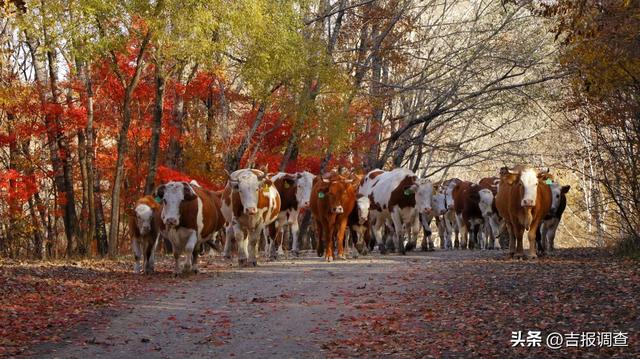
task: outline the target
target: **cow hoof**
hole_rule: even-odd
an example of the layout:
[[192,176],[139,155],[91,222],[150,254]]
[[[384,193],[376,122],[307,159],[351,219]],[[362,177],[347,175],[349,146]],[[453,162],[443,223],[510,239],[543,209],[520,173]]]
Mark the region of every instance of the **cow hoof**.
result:
[[239,267],[247,267],[247,259],[238,259],[238,263]]
[[341,256],[340,254],[337,258],[337,259],[342,260],[347,260],[347,258],[343,253]]
[[300,251],[295,250],[291,251],[291,254],[295,257],[299,257],[300,253],[298,252]]
[[334,258],[329,256],[327,256],[326,259],[327,262],[332,262]]
[[255,260],[251,260],[253,261],[248,261],[247,266],[250,267],[257,267],[258,265],[257,266],[257,261]]
[[538,256],[534,254],[535,255],[530,255],[528,258],[528,259],[533,260],[537,259],[538,257]]
[[231,260],[231,255],[223,255],[223,258],[227,260]]

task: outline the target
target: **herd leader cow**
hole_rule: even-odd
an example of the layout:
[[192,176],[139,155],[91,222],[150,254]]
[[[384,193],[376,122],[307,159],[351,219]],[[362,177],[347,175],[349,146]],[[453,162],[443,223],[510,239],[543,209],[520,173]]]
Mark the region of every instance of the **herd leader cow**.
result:
[[[155,191],[155,196],[161,199],[162,204],[160,228],[165,237],[171,242],[175,261],[175,274],[192,271],[197,272],[197,261],[199,250],[194,250],[203,243],[212,239],[215,232],[220,230],[221,221],[217,218],[220,214],[217,206],[214,192],[210,191],[199,186],[183,182],[173,181],[159,186]],[[180,267],[180,257],[183,252],[186,256],[184,267]]]
[[222,206],[221,211],[227,224],[224,256],[229,259],[233,239],[238,247],[238,262],[240,266],[256,266],[259,237],[263,232],[264,228],[276,220],[280,211],[280,197],[272,182],[263,171],[255,169],[241,169],[226,175],[228,179],[222,195]]
[[517,166],[512,169],[505,167],[501,168],[499,186],[496,198],[496,206],[500,215],[504,220],[510,238],[509,250],[511,255],[517,258],[523,258],[523,240],[524,230],[528,230],[529,248],[529,258],[537,258],[536,247],[536,235],[538,231],[538,227],[549,212],[552,204],[551,189],[541,178],[546,172],[538,172],[529,166]]
[[441,249],[490,248],[500,249],[499,236],[505,231],[509,238],[509,255],[518,258],[524,257],[523,242],[524,231],[528,231],[529,247],[528,257],[535,258],[553,249],[556,232],[567,203],[566,195],[571,187],[559,184],[548,171],[538,171],[529,166],[501,167],[498,177],[483,178],[477,184],[455,178],[433,184],[429,179],[420,178],[409,169],[399,168],[388,171],[376,169],[362,176],[349,171],[334,171],[316,176],[309,172],[268,174],[259,169],[241,169],[228,174],[224,190],[216,192],[203,188],[196,182],[171,181],[156,188],[153,196],[145,196],[136,201],[128,213],[135,262],[134,271],[148,274],[154,272],[154,253],[161,236],[171,243],[175,260],[175,273],[196,272],[198,256],[205,243],[217,248],[224,246],[224,257],[230,259],[232,245],[237,247],[238,263],[241,267],[257,265],[258,245],[261,235],[267,234],[266,258],[275,259],[280,244],[297,255],[300,249],[299,220],[302,211],[309,207],[315,227],[318,255],[331,261],[337,258],[346,259],[347,254],[366,254],[377,244],[380,254],[386,254],[390,238],[396,251],[402,254],[415,247],[421,222],[423,230],[422,250],[433,250],[430,222],[435,218]]

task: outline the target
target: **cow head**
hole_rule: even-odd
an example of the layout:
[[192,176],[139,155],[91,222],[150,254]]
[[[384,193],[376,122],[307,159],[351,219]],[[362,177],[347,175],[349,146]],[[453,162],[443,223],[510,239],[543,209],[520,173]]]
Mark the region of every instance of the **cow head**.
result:
[[164,224],[169,227],[175,227],[179,225],[180,221],[180,207],[183,201],[190,201],[196,199],[197,195],[191,186],[185,182],[173,181],[160,186],[155,191],[155,196],[160,198],[162,200],[163,208],[161,214],[161,218]]
[[153,219],[153,209],[149,205],[142,203],[138,203],[134,209],[135,214],[136,218],[136,224],[139,232],[142,237],[150,233]]
[[535,206],[536,204],[538,180],[538,173],[533,168],[527,167],[522,167],[515,169],[511,169],[503,167],[500,172],[501,179],[510,185],[516,184],[519,188],[521,196],[521,206],[525,208],[530,208]]
[[432,210],[434,211],[434,215],[443,215],[447,210],[445,200],[445,194],[441,192],[437,192],[433,194],[432,199]]
[[451,179],[446,183],[445,194],[445,202],[447,210],[453,210],[454,208],[453,190],[460,181],[456,179]]
[[322,178],[322,184],[319,188],[318,194],[319,198],[325,198],[328,202],[331,213],[338,214],[344,213],[345,192],[349,190],[354,179],[345,179],[341,177],[334,177],[334,179]]
[[296,179],[295,183],[296,187],[296,198],[300,207],[308,207],[309,205],[313,183],[315,176],[309,172],[305,171],[296,174]]
[[357,198],[356,204],[358,212],[358,221],[360,225],[364,224],[368,220],[370,204],[370,199],[366,196],[361,196]]
[[481,189],[478,193],[479,197],[479,201],[478,205],[483,216],[490,216],[493,212],[493,206],[494,196],[492,191],[488,189]]
[[571,187],[568,185],[563,186],[556,182],[553,182],[549,184],[550,191],[551,189],[552,201],[550,212],[551,215],[555,215],[559,208],[561,203],[562,197],[564,197]]
[[415,192],[415,207],[419,213],[432,214],[432,204],[433,184],[429,179],[423,178],[421,179],[416,179],[413,189]]
[[261,171],[253,169],[241,169],[229,175],[228,183],[232,191],[238,193],[240,198],[241,203],[244,209],[244,213],[250,215],[255,215],[258,211],[258,205],[259,191],[263,191],[272,184],[271,180],[267,179],[265,173]]

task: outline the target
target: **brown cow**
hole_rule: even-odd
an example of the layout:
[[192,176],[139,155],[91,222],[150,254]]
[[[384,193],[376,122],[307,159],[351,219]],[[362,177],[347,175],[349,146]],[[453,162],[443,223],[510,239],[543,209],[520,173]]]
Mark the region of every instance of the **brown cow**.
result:
[[[461,249],[465,249],[467,246],[471,249],[478,247],[482,248],[482,242],[478,240],[478,234],[484,223],[484,219],[479,207],[480,199],[479,191],[481,190],[481,187],[474,183],[466,181],[462,181],[455,186],[452,192],[457,223],[460,229],[461,237]],[[468,239],[468,233],[472,235]]]
[[524,257],[522,239],[523,241],[524,230],[528,230],[529,248],[529,258],[536,258],[536,233],[541,222],[550,210],[552,201],[550,188],[540,179],[547,173],[539,173],[529,166],[518,166],[513,169],[505,167],[501,168],[499,188],[496,197],[496,206],[500,215],[504,220],[510,236],[509,250],[511,255],[520,258]]
[[[145,275],[154,272],[154,265],[155,251],[158,241],[160,225],[160,217],[161,207],[152,196],[147,195],[137,200],[132,209],[129,210],[129,230],[132,237],[132,248],[134,252],[135,262],[134,271],[139,274],[142,269]],[[143,265],[141,269],[140,262],[141,256],[143,261]]]
[[347,225],[349,215],[352,211],[355,205],[356,191],[357,182],[352,178],[346,177],[336,173],[329,173],[331,174],[315,177],[310,200],[310,207],[315,221],[318,240],[317,252],[319,257],[324,254],[327,261],[332,261],[334,259],[334,239],[337,240],[338,257],[342,259],[346,258],[344,254],[344,237]]

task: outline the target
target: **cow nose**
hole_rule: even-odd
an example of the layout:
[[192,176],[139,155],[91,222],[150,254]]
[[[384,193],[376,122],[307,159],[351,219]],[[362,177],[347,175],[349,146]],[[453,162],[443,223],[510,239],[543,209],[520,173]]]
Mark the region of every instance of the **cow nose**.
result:
[[308,207],[310,203],[309,201],[305,201],[304,203],[303,201],[303,206],[306,207]]
[[444,215],[446,212],[446,210],[445,209],[441,209],[439,213],[440,215]]
[[248,207],[250,208],[245,208],[245,213],[248,214],[256,214],[257,212],[257,208],[253,207]]
[[165,224],[169,226],[176,226],[178,225],[178,221],[177,218],[166,218],[165,220]]
[[425,208],[424,211],[425,214],[430,215],[432,212],[432,208]]
[[339,207],[335,207],[333,210],[334,213],[338,213],[339,214],[344,212],[343,207],[341,206],[337,206]]
[[530,199],[523,199],[522,202],[522,206],[525,207],[533,207],[534,205],[534,201]]

